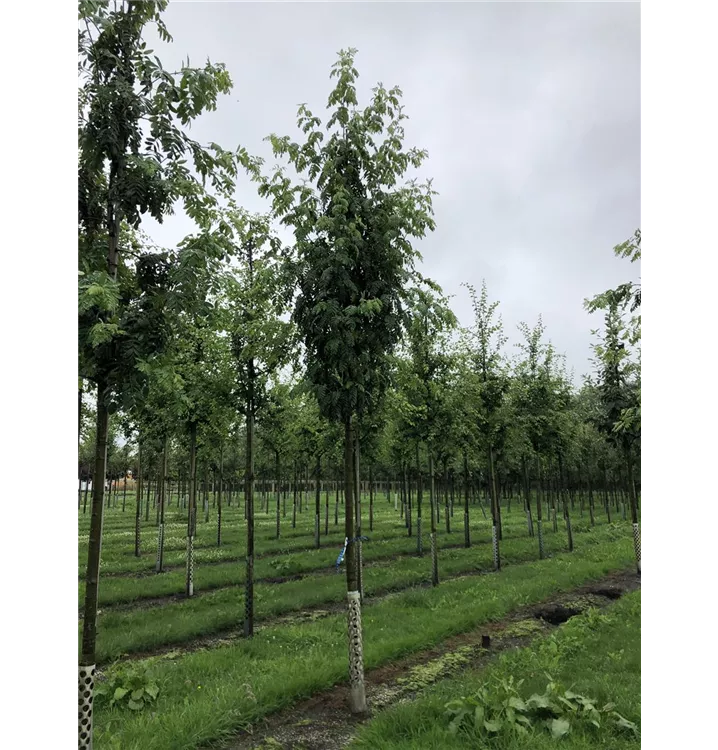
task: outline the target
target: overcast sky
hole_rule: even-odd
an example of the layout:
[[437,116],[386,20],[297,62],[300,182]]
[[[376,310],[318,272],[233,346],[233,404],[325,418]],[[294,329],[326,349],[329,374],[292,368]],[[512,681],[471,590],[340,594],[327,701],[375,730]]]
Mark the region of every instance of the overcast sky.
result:
[[[217,111],[203,116],[192,128],[193,137],[234,149],[238,145],[274,163],[264,137],[272,132],[298,139],[296,108],[303,101],[322,119],[331,85],[328,73],[340,48],[358,48],[359,104],[366,105],[371,87],[381,81],[387,88],[398,84],[404,93],[406,145],[427,148],[429,155],[421,174],[434,178],[436,231],[417,245],[424,258],[421,271],[442,285],[462,326],[472,323],[471,307],[463,281],[479,287],[485,278],[491,300],[498,299],[510,347],[519,338],[515,326],[522,320],[532,325],[542,313],[548,336],[575,372],[575,381],[591,370],[591,331],[602,321],[582,311],[583,299],[629,279],[638,281],[641,268],[613,256],[612,247],[630,236],[640,224],[640,7],[638,3],[496,3],[340,2],[290,3],[205,2],[171,2],[164,18],[174,41],[171,46],[149,39],[168,70],[176,67],[189,55],[190,63],[200,65],[207,59],[225,63],[234,81],[233,93],[220,99]],[[145,228],[158,243],[169,246],[193,230],[192,221],[180,215],[168,218],[162,227],[148,221]],[[247,180],[239,186],[237,201],[253,212],[269,209]]]

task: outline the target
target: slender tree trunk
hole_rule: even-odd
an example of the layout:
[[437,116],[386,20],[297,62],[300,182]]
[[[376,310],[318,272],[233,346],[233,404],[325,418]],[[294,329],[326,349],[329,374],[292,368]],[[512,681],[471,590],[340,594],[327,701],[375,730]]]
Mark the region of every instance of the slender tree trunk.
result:
[[135,491],[136,495],[135,524],[135,536],[134,555],[139,558],[141,553],[140,549],[141,539],[141,522],[142,488],[142,447],[141,438],[138,436],[138,470],[136,480],[136,487]]
[[534,536],[533,520],[531,510],[531,499],[530,480],[527,461],[525,456],[522,456],[522,468],[524,488],[525,508],[527,520],[528,533],[530,537]]
[[412,523],[413,519],[412,498],[412,489],[409,468],[409,460],[405,466],[405,480],[407,495],[407,500],[406,515],[408,532],[408,536],[412,537]]
[[[87,509],[87,505],[89,490],[89,485],[91,477],[90,477],[89,472],[86,477],[84,492],[83,503],[83,514],[86,514]],[[94,488],[94,480],[93,482],[93,490]]]
[[122,510],[123,514],[125,511],[126,501],[127,479],[126,469],[125,472],[123,484],[122,506]]
[[203,475],[203,499],[204,521],[207,524],[209,520],[209,472],[208,463],[205,463]]
[[543,481],[541,471],[541,464],[540,457],[537,456],[537,473],[539,484],[537,494],[537,530],[539,549],[539,558],[544,559],[545,555],[543,538],[542,521],[542,509]]
[[[245,492],[247,512],[247,541],[246,564],[245,601],[244,636],[249,639],[253,636],[254,616],[254,602],[253,598],[254,584],[253,576],[254,572],[254,442],[255,416],[254,389],[255,380],[254,361],[251,357],[248,362],[248,380],[249,394],[247,406],[247,439],[246,462],[246,479]],[[250,251],[250,271],[251,269],[251,249]]]
[[329,522],[330,491],[330,481],[326,480],[325,485],[325,527],[324,531],[325,537],[328,536]]
[[446,459],[444,461],[444,470],[443,474],[444,478],[444,497],[445,515],[446,533],[451,534],[450,521],[452,513],[450,509],[450,502],[453,506],[453,486],[450,487],[450,483],[448,471],[448,463]]
[[494,462],[493,447],[489,444],[489,483],[491,495],[492,525],[492,543],[494,567],[496,571],[500,571],[501,565],[499,543],[500,541],[498,523],[498,500],[495,481],[495,469]]
[[151,463],[148,467],[148,473],[149,475],[147,481],[146,493],[145,508],[145,523],[149,523],[150,500],[151,498],[151,478],[150,478],[152,470]]
[[567,492],[565,487],[563,467],[563,460],[560,453],[558,457],[559,471],[559,490],[561,498],[563,513],[566,526],[568,546],[569,552],[572,552],[574,548],[572,531],[568,503],[566,497]]
[[638,508],[635,484],[633,474],[633,461],[630,448],[627,444],[624,449],[626,460],[630,499],[630,504],[635,556],[636,560],[637,571],[640,576],[641,573],[641,550],[640,529],[638,519]]
[[432,585],[436,587],[439,583],[438,562],[438,555],[436,539],[436,528],[437,520],[434,511],[435,504],[438,505],[435,495],[434,468],[432,450],[430,443],[427,447],[428,454],[429,474],[429,489],[430,497],[431,519],[430,544],[432,563]]
[[221,544],[222,518],[223,490],[224,489],[223,484],[224,477],[223,472],[223,444],[220,448],[219,486],[218,490],[217,499],[217,546],[219,547]]
[[82,644],[79,668],[79,733],[80,747],[92,748],[92,702],[96,662],[96,644],[100,562],[103,525],[104,499],[109,417],[105,401],[107,394],[107,387],[103,381],[99,381],[97,387],[96,428],[96,440],[94,477],[102,477],[101,481],[93,482],[93,493],[89,534]]
[[371,533],[373,530],[373,521],[374,499],[374,492],[373,469],[373,465],[369,465],[369,529]]
[[354,435],[355,442],[354,451],[355,504],[356,522],[356,546],[357,568],[359,591],[362,602],[364,597],[363,580],[363,554],[362,543],[360,538],[362,533],[361,526],[362,517],[361,508],[360,460],[359,437],[358,430],[355,430]]
[[158,509],[159,515],[157,548],[156,569],[156,573],[161,573],[163,570],[164,548],[164,526],[165,504],[165,496],[167,476],[168,456],[168,440],[166,436],[164,440],[162,459],[161,478],[158,488],[159,492]]
[[443,480],[440,480],[439,485],[440,487],[440,491],[437,491],[434,500],[434,505],[436,520],[437,527],[441,520],[441,505],[439,501],[439,497],[440,495],[444,497],[444,503],[446,507],[447,497]]
[[275,468],[277,480],[276,491],[276,539],[280,539],[280,513],[281,491],[281,479],[280,454],[278,450],[275,450]]
[[294,476],[293,491],[293,506],[292,529],[296,528],[297,510],[298,481],[298,475],[296,465],[295,466]]
[[420,448],[419,443],[417,440],[416,449],[417,490],[417,498],[416,502],[417,510],[417,554],[423,557],[422,513],[422,506],[423,494],[422,477],[420,459]]
[[465,548],[470,548],[471,544],[470,534],[469,515],[470,486],[469,483],[468,456],[465,449],[463,457],[464,463],[464,526]]
[[319,454],[317,457],[316,470],[315,493],[315,548],[320,549],[320,535],[321,513],[321,489],[319,480],[321,471],[321,460]]
[[454,511],[455,493],[455,472],[453,467],[450,474],[450,517],[453,518]]
[[409,525],[409,511],[408,513],[409,506],[408,483],[408,468],[406,462],[402,462],[401,465],[400,485],[401,495],[401,517],[403,518],[405,527],[408,529]]
[[185,593],[188,598],[193,596],[194,592],[194,537],[196,530],[197,482],[197,463],[196,446],[197,426],[197,422],[191,422],[190,427],[190,467],[189,490],[188,513],[187,549],[186,558],[186,589]]
[[[348,607],[349,676],[350,680],[349,706],[352,714],[366,713],[366,703],[364,679],[361,612],[361,599],[359,586],[357,545],[349,543],[346,550],[347,601]],[[348,541],[355,538],[354,475],[354,431],[351,416],[345,422],[344,486],[345,498],[345,536]]]
[[[93,475],[93,497],[90,524],[82,644],[78,675],[79,709],[79,748],[92,750],[93,738],[93,711],[92,706],[96,660],[95,652],[96,646],[97,613],[103,518],[105,482],[107,459],[109,416],[106,400],[109,395],[108,383],[100,377],[97,382],[96,434],[95,469]],[[107,268],[109,276],[114,282],[117,278],[118,250],[121,216],[115,205],[113,195],[117,174],[121,167],[115,159],[110,165],[109,188],[106,223],[108,234]]]
[[335,489],[336,493],[335,500],[335,506],[334,525],[337,526],[338,524],[338,513],[340,498],[340,493],[339,480],[337,480]]
[[[88,549],[88,560],[86,572],[86,591],[84,608],[85,612],[83,626],[82,656],[80,665],[95,666],[96,619],[99,584],[99,570],[103,523],[104,496],[105,482],[93,482],[93,492]],[[109,415],[103,401],[105,394],[104,383],[99,383],[97,390],[96,442],[94,474],[101,477],[105,476],[106,467]]]

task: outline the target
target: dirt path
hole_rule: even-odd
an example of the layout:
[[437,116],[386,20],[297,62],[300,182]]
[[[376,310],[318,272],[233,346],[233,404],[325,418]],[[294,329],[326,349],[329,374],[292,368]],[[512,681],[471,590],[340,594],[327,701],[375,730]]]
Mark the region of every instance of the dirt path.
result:
[[410,700],[428,686],[468,667],[473,669],[485,665],[497,652],[527,645],[537,634],[549,632],[590,606],[604,607],[629,592],[640,588],[640,578],[633,570],[610,575],[566,593],[555,595],[540,603],[518,609],[500,621],[484,624],[472,631],[449,638],[438,646],[367,672],[365,676],[370,715],[359,719],[348,714],[348,685],[343,683],[267,717],[249,731],[242,732],[224,746],[224,750],[280,749],[285,750],[338,750],[347,746],[355,734],[357,727],[385,708],[400,701]]

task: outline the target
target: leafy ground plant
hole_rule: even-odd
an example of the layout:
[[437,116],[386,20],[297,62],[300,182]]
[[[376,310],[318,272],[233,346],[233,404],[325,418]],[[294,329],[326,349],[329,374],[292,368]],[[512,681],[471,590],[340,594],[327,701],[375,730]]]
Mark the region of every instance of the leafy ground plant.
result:
[[109,673],[106,679],[98,683],[95,690],[95,697],[97,706],[106,706],[111,709],[116,708],[125,708],[135,711],[140,711],[157,699],[160,689],[153,672],[151,663],[125,663],[119,665]]
[[540,637],[526,647],[505,652],[484,669],[468,670],[452,678],[441,680],[409,701],[397,703],[360,728],[351,746],[357,750],[435,750],[478,750],[549,750],[563,747],[572,750],[594,750],[599,747],[615,750],[637,750],[640,746],[640,591],[627,594],[603,611],[590,610],[574,617],[546,637]]
[[528,736],[535,731],[548,731],[553,739],[559,740],[570,732],[573,724],[583,723],[608,732],[630,732],[638,736],[638,727],[615,710],[615,704],[609,702],[602,706],[596,700],[563,688],[547,673],[548,682],[542,694],[534,693],[528,698],[523,698],[520,690],[525,680],[515,681],[514,677],[495,677],[493,681],[470,696],[451,701],[446,704],[447,715],[450,719],[449,730],[452,734],[463,732],[474,737],[485,746],[491,746],[501,733],[515,734]]

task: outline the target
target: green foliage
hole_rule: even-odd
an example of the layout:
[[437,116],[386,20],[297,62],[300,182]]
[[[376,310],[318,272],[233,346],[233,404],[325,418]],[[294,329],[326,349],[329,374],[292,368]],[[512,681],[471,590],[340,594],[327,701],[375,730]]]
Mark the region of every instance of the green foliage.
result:
[[269,566],[275,571],[277,575],[284,576],[292,575],[297,573],[302,572],[302,567],[290,556],[283,556],[285,557],[274,559],[269,562]]
[[456,319],[443,296],[420,287],[410,289],[405,339],[404,357],[397,357],[395,364],[395,397],[393,405],[397,420],[397,430],[402,437],[412,442],[424,441],[433,446],[450,430],[453,415],[448,400],[451,372],[455,360],[448,351],[448,336],[456,325]]
[[[590,313],[600,309],[606,310],[613,305],[622,310],[627,308],[633,313],[641,306],[641,288],[639,284],[629,282],[620,285],[614,289],[608,290],[596,296],[590,300],[585,300],[584,306]],[[632,263],[641,260],[641,230],[637,229],[632,237],[614,247],[613,252],[617,257],[626,258]],[[638,327],[638,337],[640,340],[640,315],[636,320]]]
[[215,109],[219,97],[231,90],[231,81],[223,65],[206,64],[199,69],[184,65],[178,73],[167,72],[142,37],[147,25],[154,25],[163,41],[172,41],[160,16],[168,4],[163,0],[134,3],[81,2],[79,37],[80,79],[78,129],[79,328],[80,373],[103,387],[100,396],[113,412],[121,404],[126,409],[135,407],[146,394],[149,370],[160,362],[171,335],[170,311],[183,307],[179,300],[186,295],[188,242],[174,254],[154,248],[138,231],[142,215],[148,215],[161,222],[178,199],[203,231],[194,249],[210,255],[218,244],[207,241],[217,215],[218,197],[232,192],[239,162],[252,169],[254,164],[244,152],[233,154],[212,143],[205,147],[190,138],[183,128],[204,111]]
[[400,340],[404,290],[417,255],[409,240],[433,229],[430,183],[396,185],[410,167],[419,168],[427,152],[403,148],[403,115],[398,87],[387,91],[381,84],[374,88],[371,103],[362,111],[358,106],[355,83],[358,75],[353,63],[355,50],[341,51],[330,75],[337,80],[327,104],[333,109],[323,133],[320,120],[303,104],[298,111],[298,126],[306,137],[303,144],[292,142],[286,137],[269,136],[275,155],[286,156],[304,182],[293,185],[280,168],[260,186],[260,194],[272,198],[274,213],[294,229],[296,254],[291,263],[299,288],[293,315],[304,344],[308,376],[323,415],[333,421],[346,422],[352,415],[366,413],[387,387],[389,367],[387,356]]
[[106,706],[111,709],[128,709],[132,711],[141,711],[156,700],[160,691],[154,672],[151,666],[147,664],[134,664],[130,662],[109,669],[109,675],[104,681],[99,681],[95,687],[95,699],[98,707]]
[[534,693],[528,697],[522,696],[520,689],[524,680],[515,681],[513,676],[497,677],[472,695],[451,701],[446,704],[446,713],[449,720],[449,731],[453,734],[461,732],[475,738],[485,746],[489,746],[501,736],[514,734],[529,737],[536,731],[548,731],[554,740],[559,740],[567,735],[575,724],[588,724],[604,732],[628,731],[638,735],[638,727],[615,711],[615,706],[611,702],[600,707],[596,700],[562,688],[550,675],[546,675],[549,680],[543,693]]

